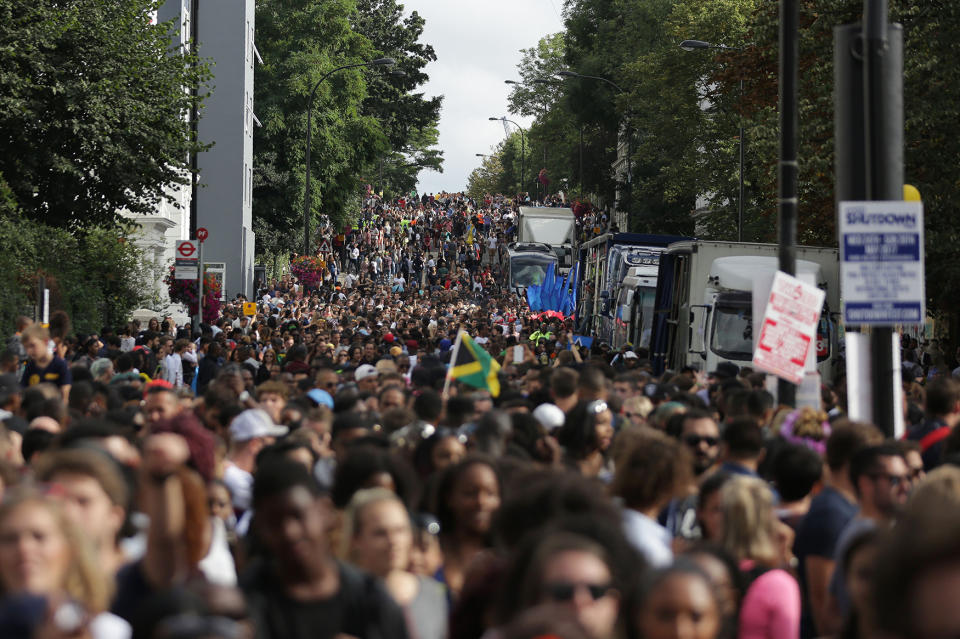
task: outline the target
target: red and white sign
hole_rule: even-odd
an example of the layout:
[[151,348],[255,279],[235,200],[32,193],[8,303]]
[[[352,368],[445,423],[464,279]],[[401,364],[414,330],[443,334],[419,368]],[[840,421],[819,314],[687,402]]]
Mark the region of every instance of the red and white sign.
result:
[[208,238],[209,234],[208,229],[201,227],[196,230],[196,236],[198,240],[202,243]]
[[189,240],[177,242],[176,253],[176,259],[196,259],[197,247],[196,242]]
[[824,302],[825,292],[782,272],[777,272],[765,310],[759,338],[753,359],[754,366],[796,384],[800,384],[804,376],[805,365],[811,345],[817,338],[817,329],[821,310]]

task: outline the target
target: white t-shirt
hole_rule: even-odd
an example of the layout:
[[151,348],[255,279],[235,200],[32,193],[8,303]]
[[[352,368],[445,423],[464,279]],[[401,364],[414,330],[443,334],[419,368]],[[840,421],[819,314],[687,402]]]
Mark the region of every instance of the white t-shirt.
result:
[[405,287],[406,281],[404,277],[401,276],[403,275],[399,275],[393,279],[393,285],[396,286]]
[[162,378],[174,386],[175,389],[183,386],[183,376],[182,361],[180,355],[174,353],[164,356],[162,364]]
[[234,464],[228,461],[225,465],[223,480],[231,492],[234,507],[239,510],[247,510],[251,507],[253,480],[253,474],[241,469]]
[[89,634],[92,639],[129,639],[132,635],[132,628],[128,622],[120,617],[109,612],[104,612],[98,614],[91,619],[88,625]]
[[236,586],[237,582],[236,566],[227,541],[226,527],[222,519],[218,517],[211,517],[211,542],[206,556],[200,561],[198,565],[205,578],[211,583],[218,585],[231,587]]

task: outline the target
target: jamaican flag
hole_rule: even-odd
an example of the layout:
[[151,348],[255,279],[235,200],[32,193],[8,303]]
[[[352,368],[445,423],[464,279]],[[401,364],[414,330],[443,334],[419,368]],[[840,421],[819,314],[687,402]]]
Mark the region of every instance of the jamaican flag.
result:
[[499,364],[479,345],[465,331],[460,331],[453,347],[448,372],[448,382],[454,379],[473,387],[488,389],[493,397],[499,396],[500,386],[497,374],[500,369]]

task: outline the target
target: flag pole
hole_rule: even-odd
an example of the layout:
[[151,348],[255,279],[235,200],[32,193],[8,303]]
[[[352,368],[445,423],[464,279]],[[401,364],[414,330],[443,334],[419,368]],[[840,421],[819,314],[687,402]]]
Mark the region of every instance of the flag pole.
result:
[[457,337],[451,351],[450,361],[447,368],[444,386],[442,393],[442,400],[445,404],[449,395],[449,391],[452,379],[452,371],[456,361],[461,342],[461,337],[464,332],[462,329],[457,332]]

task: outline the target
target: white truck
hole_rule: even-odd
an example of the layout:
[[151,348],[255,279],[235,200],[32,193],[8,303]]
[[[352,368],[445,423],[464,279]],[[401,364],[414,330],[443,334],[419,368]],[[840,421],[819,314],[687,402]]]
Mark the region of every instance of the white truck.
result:
[[[651,358],[656,374],[688,366],[712,372],[720,362],[729,361],[739,366],[750,365],[753,352],[753,323],[752,292],[755,279],[770,278],[778,269],[778,245],[707,241],[687,241],[671,244],[661,255],[658,275],[651,341]],[[839,265],[838,248],[801,247],[797,248],[797,277],[809,277],[826,292],[826,303],[822,310],[816,345],[818,369],[825,380],[832,380],[838,344],[835,315],[840,310]]]
[[512,243],[508,245],[503,266],[510,290],[522,295],[527,286],[542,284],[548,269],[552,263],[556,269],[558,259],[551,246],[543,243]]
[[551,246],[559,262],[558,267],[564,272],[573,266],[573,251],[576,238],[575,216],[571,208],[547,207],[534,207],[520,206],[517,223],[518,227],[517,244],[544,243]]

